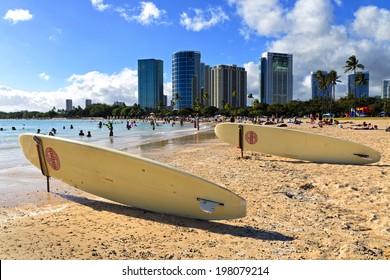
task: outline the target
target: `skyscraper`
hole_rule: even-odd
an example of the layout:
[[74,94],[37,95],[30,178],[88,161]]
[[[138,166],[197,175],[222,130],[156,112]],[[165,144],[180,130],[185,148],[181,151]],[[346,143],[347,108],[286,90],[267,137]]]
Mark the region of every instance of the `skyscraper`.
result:
[[66,99],[66,111],[68,112],[72,110],[73,109],[72,100],[73,99]]
[[85,102],[85,107],[91,106],[92,104],[92,100],[90,99],[86,99]]
[[174,53],[172,57],[172,97],[175,103],[175,109],[188,108],[192,108],[197,98],[201,101],[202,100],[201,93],[201,55],[199,51],[180,51]]
[[[355,78],[355,74],[348,74],[348,93],[351,94],[357,98],[368,97],[369,95],[369,72],[361,72],[363,73],[365,82],[360,84],[355,85]],[[356,85],[356,94],[355,92],[355,87]],[[359,73],[358,71],[357,74]]]
[[259,60],[260,95],[261,102],[268,104],[272,104],[276,103],[285,104],[292,100],[293,96],[293,55],[291,54],[276,53],[270,52],[265,52]]
[[211,106],[211,68],[210,66],[205,64],[206,63],[201,63],[201,100],[204,106]]
[[[332,85],[330,84],[328,84],[327,89],[320,89],[319,86],[319,82],[316,78],[316,72],[311,72],[311,79],[312,95],[312,99],[321,98],[329,99],[332,95]],[[321,71],[324,76],[327,77],[328,73],[327,71]]]
[[245,68],[234,65],[218,65],[211,68],[211,94],[212,98],[211,105],[220,109],[224,108],[224,105],[228,103],[231,107],[245,107],[247,99],[247,73]]
[[149,108],[157,108],[164,103],[163,86],[163,61],[154,59],[142,59],[138,61],[138,102],[142,109]]
[[382,98],[390,98],[390,79],[386,79],[382,81]]

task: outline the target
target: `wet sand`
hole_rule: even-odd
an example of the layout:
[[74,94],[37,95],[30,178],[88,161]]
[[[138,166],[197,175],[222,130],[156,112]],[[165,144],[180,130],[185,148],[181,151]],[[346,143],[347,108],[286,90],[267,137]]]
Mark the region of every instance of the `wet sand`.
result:
[[[202,221],[154,213],[117,204],[67,186],[56,180],[51,180],[51,193],[46,193],[46,182],[39,170],[27,169],[32,178],[30,182],[20,182],[29,186],[29,191],[17,199],[20,203],[5,203],[0,210],[1,241],[0,259],[85,259],[89,260],[104,259],[154,259],[158,260],[209,259],[235,260],[246,259],[367,260],[390,259],[390,133],[383,130],[390,125],[390,119],[370,121],[378,126],[379,130],[353,130],[336,127],[312,128],[308,123],[292,127],[320,134],[338,137],[367,145],[382,152],[381,162],[364,166],[320,164],[278,157],[245,151],[244,158],[240,158],[240,149],[222,142],[211,133],[153,144],[141,147],[142,155],[212,181],[233,191],[247,200],[247,217],[226,221]],[[12,177],[14,183],[19,175],[16,169]],[[9,201],[6,196],[1,201]]]

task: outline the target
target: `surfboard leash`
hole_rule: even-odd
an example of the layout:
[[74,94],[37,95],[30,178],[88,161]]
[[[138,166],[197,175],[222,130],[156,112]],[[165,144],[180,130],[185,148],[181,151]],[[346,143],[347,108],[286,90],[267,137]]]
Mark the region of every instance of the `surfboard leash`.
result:
[[238,125],[239,133],[238,132],[239,140],[239,147],[241,151],[241,158],[243,158],[243,150],[244,152],[243,143],[243,139],[244,135],[243,130],[243,125]]
[[49,183],[50,176],[48,172],[48,170],[44,154],[43,148],[42,141],[38,136],[34,136],[33,139],[36,143],[37,151],[40,164],[41,171],[44,176],[46,176],[47,180],[47,192],[50,192],[50,181]]

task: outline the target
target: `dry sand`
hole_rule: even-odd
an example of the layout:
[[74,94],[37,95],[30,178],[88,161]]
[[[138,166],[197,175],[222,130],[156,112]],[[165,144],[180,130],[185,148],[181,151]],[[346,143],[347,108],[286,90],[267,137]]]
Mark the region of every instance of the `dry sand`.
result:
[[247,200],[247,216],[241,219],[225,221],[202,221],[154,213],[116,204],[69,187],[56,180],[51,180],[52,192],[46,193],[45,178],[35,186],[35,190],[27,194],[23,205],[2,206],[0,210],[0,259],[160,259],[221,259],[225,260],[248,259],[298,260],[303,259],[317,260],[330,259],[369,260],[390,259],[390,133],[383,130],[390,125],[390,119],[370,121],[378,126],[380,130],[358,131],[335,127],[311,128],[307,123],[294,127],[324,135],[330,135],[368,145],[382,152],[381,162],[364,166],[320,164],[300,161],[244,151],[245,159],[240,159],[240,150],[215,138],[193,144],[181,144],[175,149],[151,149],[145,156],[208,179],[233,191]]

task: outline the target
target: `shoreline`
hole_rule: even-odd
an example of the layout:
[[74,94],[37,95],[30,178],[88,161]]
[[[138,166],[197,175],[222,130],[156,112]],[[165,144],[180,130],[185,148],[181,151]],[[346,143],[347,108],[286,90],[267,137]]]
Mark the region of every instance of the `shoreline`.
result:
[[160,260],[210,259],[233,260],[241,259],[308,260],[390,260],[390,186],[390,134],[383,130],[390,125],[390,120],[374,121],[380,129],[367,131],[343,129],[336,127],[312,128],[307,124],[291,127],[315,133],[337,137],[367,145],[382,152],[381,162],[364,166],[320,164],[289,159],[245,151],[242,160],[238,148],[222,142],[211,135],[203,140],[190,135],[192,143],[174,143],[181,140],[169,140],[162,144],[148,144],[150,149],[145,151],[144,156],[209,180],[234,192],[247,200],[248,212],[246,218],[224,221],[201,221],[149,212],[114,203],[67,186],[57,180],[52,180],[52,193],[46,193],[45,178],[38,172],[37,176],[42,177],[40,184],[31,195],[44,204],[26,203],[17,207],[1,207],[1,239],[6,241],[0,245],[0,259],[46,259],[123,260],[127,259]]
[[[42,175],[40,170],[31,165],[22,155],[27,165],[17,166],[4,170],[0,170],[0,204],[5,207],[13,207],[23,205],[27,203],[32,203],[45,204],[46,200],[39,196],[34,196],[35,192],[39,193],[41,191],[35,187],[40,184],[45,189],[46,182],[46,178]],[[213,131],[213,126],[209,124],[209,129],[203,130],[196,133],[163,140],[159,140],[145,144],[141,144],[128,148],[128,147],[120,149],[122,151],[131,153],[135,155],[151,159],[157,160],[160,153],[164,154],[176,149],[180,146],[189,145],[203,142],[209,139],[215,139],[216,137]],[[63,187],[73,189],[73,188],[55,179],[51,178],[50,180],[63,185]],[[8,193],[5,193],[4,189],[1,186],[7,186]]]

